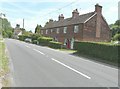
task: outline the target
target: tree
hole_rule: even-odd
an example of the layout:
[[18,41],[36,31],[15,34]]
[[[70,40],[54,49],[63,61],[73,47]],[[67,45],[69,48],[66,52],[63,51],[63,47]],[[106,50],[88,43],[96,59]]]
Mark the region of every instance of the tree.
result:
[[120,41],[120,34],[116,34],[113,38],[113,40],[118,41]]
[[42,26],[37,24],[36,28],[35,29],[35,33],[40,34],[40,30]]
[[112,35],[113,38],[115,35],[120,33],[120,20],[118,20],[113,24],[109,25],[111,29]]
[[120,20],[117,20],[114,25],[120,26]]
[[13,32],[13,28],[11,26],[10,22],[8,22],[8,20],[6,18],[2,19],[4,18],[0,18],[1,22],[0,20],[0,26],[2,26],[2,33],[3,37],[5,37],[12,38]]

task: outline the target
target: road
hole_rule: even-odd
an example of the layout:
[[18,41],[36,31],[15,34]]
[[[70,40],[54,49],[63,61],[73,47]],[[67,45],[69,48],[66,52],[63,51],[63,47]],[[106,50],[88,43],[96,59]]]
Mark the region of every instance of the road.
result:
[[20,87],[117,87],[118,85],[118,69],[102,64],[83,58],[72,55],[69,53],[56,50],[50,48],[27,43],[16,40],[10,39],[5,39],[5,42],[8,50],[10,63],[13,80],[13,85],[11,86]]

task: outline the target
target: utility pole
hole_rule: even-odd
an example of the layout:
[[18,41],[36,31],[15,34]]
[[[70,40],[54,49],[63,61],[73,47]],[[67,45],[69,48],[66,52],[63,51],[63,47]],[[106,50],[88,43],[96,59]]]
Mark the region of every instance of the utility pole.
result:
[[24,18],[23,20],[23,30],[24,28]]

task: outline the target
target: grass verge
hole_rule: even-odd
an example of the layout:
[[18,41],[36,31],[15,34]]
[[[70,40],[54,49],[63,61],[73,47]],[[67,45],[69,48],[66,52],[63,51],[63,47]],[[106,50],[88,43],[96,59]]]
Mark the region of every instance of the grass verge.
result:
[[8,75],[8,74],[10,71],[8,62],[8,58],[5,51],[5,45],[2,38],[1,40],[0,38],[0,76],[2,79],[2,83],[3,87],[5,87],[9,86],[9,80],[6,75]]

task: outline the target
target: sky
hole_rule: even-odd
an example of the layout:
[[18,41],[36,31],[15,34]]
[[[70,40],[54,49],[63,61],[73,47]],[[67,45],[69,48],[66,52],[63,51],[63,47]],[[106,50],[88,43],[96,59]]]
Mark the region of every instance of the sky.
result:
[[115,22],[118,18],[118,3],[120,0],[0,0],[0,13],[2,13],[6,14],[6,17],[11,24],[11,25],[13,28],[17,25],[15,24],[20,24],[21,29],[23,26],[23,17],[24,19],[24,28],[28,31],[32,30],[30,31],[34,32],[34,30],[37,25],[38,24],[44,26],[47,21],[49,21],[49,19],[58,20],[58,16],[61,14],[63,14],[65,18],[68,18],[72,16],[72,11],[76,9],[77,8],[80,14],[84,14],[86,13],[93,12],[95,10],[95,6],[97,3],[102,6],[102,13],[104,17],[108,23],[109,24],[111,24]]

